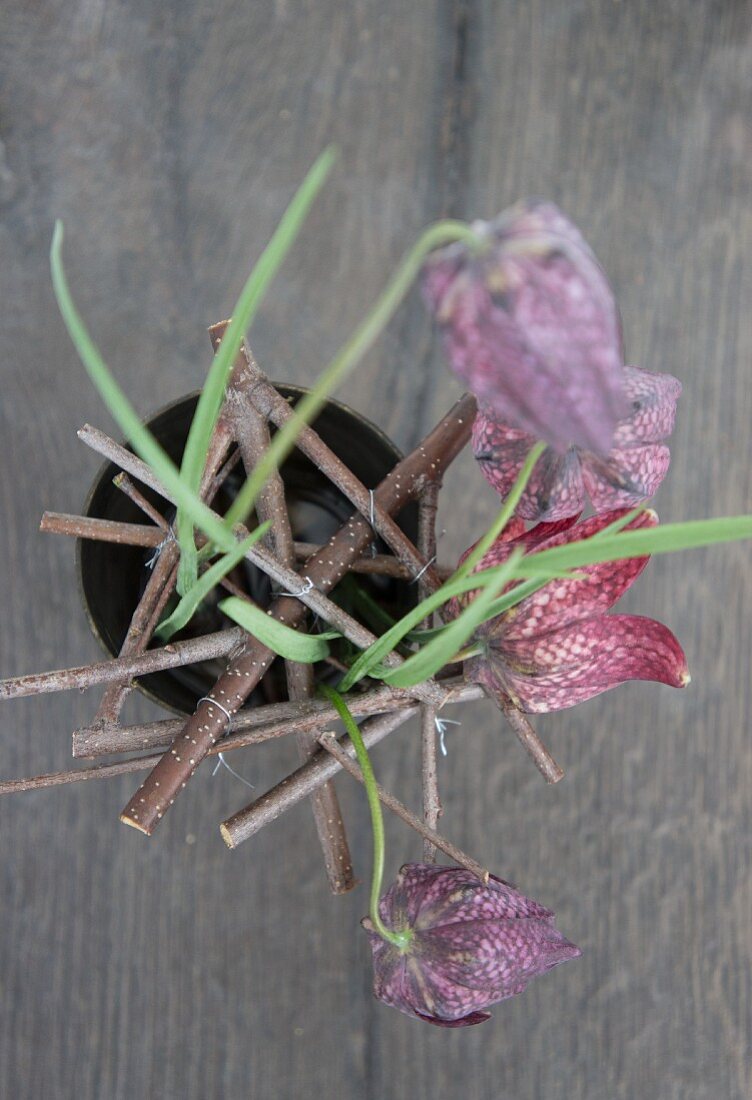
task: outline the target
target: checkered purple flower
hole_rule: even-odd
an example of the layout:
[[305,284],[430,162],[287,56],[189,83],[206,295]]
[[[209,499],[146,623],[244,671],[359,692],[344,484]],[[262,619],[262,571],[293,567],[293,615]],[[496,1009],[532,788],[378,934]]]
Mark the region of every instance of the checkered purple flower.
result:
[[524,991],[530,979],[582,953],[553,926],[554,914],[493,875],[486,886],[465,869],[414,863],[403,866],[394,884],[380,900],[379,912],[389,930],[412,933],[407,947],[402,950],[378,936],[367,917],[363,922],[370,938],[373,955],[375,997],[406,1014],[443,1027],[471,1026],[489,1019],[488,1007]]
[[478,222],[472,227],[487,240],[488,248],[474,252],[461,242],[436,252],[426,264],[423,287],[426,301],[442,329],[451,368],[499,420],[548,443],[562,455],[573,444],[603,455],[610,451],[617,422],[627,413],[623,393],[623,353],[620,322],[613,294],[599,263],[575,226],[551,203],[532,201],[513,207],[491,223]]
[[[542,713],[569,708],[629,680],[650,680],[681,688],[690,681],[685,655],[677,639],[665,625],[644,616],[608,614],[609,610],[638,578],[650,558],[644,556],[578,567],[577,577],[552,580],[516,605],[481,626],[475,636],[483,651],[464,663],[465,679],[481,684],[491,697],[509,701],[526,713]],[[517,546],[530,553],[592,537],[626,512],[597,515],[577,524],[574,519],[540,524],[526,533],[520,532],[521,521],[516,518],[479,563],[476,571],[501,564]],[[627,526],[627,530],[656,525],[659,520],[653,511],[639,513]],[[450,614],[457,614],[472,593],[449,604]]]

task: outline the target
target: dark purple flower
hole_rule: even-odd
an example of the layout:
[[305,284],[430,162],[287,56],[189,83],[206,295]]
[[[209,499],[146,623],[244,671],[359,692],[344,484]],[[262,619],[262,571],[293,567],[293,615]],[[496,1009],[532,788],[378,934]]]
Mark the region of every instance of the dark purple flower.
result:
[[611,448],[616,424],[626,411],[622,390],[623,356],[620,323],[614,297],[602,269],[576,227],[552,203],[530,202],[513,207],[491,223],[476,223],[473,228],[488,238],[488,247],[474,253],[462,242],[438,251],[426,264],[423,293],[442,330],[451,367],[470,390],[503,421],[544,441],[563,454],[572,444],[606,455]]
[[[482,644],[482,653],[465,662],[464,673],[467,680],[481,684],[490,696],[510,701],[526,713],[541,713],[568,708],[632,679],[651,680],[679,688],[690,681],[684,652],[674,635],[663,624],[642,616],[606,614],[640,574],[650,558],[644,556],[578,567],[579,579],[559,579],[548,582],[529,597],[480,627],[474,639]],[[506,531],[485,556],[475,570],[502,564],[514,548],[522,545],[528,554],[591,537],[626,513],[622,511],[594,516],[578,524],[574,519],[540,525],[511,539]],[[626,525],[628,530],[658,524],[656,513],[646,510]],[[449,605],[450,614],[456,614],[469,595]]]
[[[624,393],[629,405],[629,414],[617,424],[612,450],[606,457],[573,445],[563,455],[549,446],[538,461],[516,510],[518,515],[529,521],[557,520],[580,513],[588,496],[597,512],[635,506],[656,492],[668,469],[671,452],[662,442],[673,431],[677,402],[682,389],[678,380],[667,374],[653,373],[634,367],[624,369]],[[487,480],[503,498],[509,493],[535,440],[533,436],[501,422],[490,409],[482,407],[477,414],[473,429],[473,451]]]
[[403,866],[394,884],[380,900],[380,916],[389,930],[412,932],[409,944],[403,951],[380,937],[367,918],[362,922],[368,932],[373,953],[375,997],[407,1014],[443,1027],[469,1026],[491,1018],[486,1008],[523,991],[532,978],[582,953],[553,926],[554,913],[519,893],[513,886],[493,876],[485,886],[467,870],[414,863]]

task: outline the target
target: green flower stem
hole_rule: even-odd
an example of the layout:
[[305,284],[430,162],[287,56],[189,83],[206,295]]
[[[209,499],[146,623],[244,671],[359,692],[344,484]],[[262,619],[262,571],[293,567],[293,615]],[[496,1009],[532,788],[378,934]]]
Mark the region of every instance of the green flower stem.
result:
[[373,835],[373,868],[370,898],[370,917],[374,927],[380,936],[402,951],[406,949],[413,934],[408,931],[395,932],[387,928],[381,919],[379,911],[379,901],[384,869],[384,852],[385,848],[383,820],[376,782],[368,753],[359,729],[342,696],[336,691],[326,685],[321,685],[319,690],[331,703],[337,711],[354,746],[367,794],[371,816]]
[[495,542],[511,518],[532,474],[534,467],[547,446],[545,442],[539,441],[531,449],[510,492],[494,522],[461,565],[448,581],[458,580],[467,576]]
[[485,243],[465,222],[445,220],[428,227],[402,260],[396,272],[368,315],[327,366],[314,387],[295,407],[294,414],[276,434],[270,446],[241,489],[226,516],[227,525],[245,521],[261,488],[273,470],[280,466],[291,449],[302,426],[312,421],[334,388],[371,348],[393,316],[408,292],[428,254],[437,247],[462,240],[475,249],[483,248]]

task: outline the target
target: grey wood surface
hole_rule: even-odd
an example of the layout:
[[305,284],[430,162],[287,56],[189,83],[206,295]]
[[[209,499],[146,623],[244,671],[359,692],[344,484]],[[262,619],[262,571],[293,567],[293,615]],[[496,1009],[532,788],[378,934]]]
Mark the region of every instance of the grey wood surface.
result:
[[[664,519],[752,510],[750,455],[752,328],[752,9],[744,0],[422,0],[214,1],[9,0],[0,13],[0,515],[0,675],[79,663],[98,654],[78,603],[71,545],[36,531],[43,509],[77,510],[98,464],[74,437],[83,420],[111,427],[64,333],[52,296],[46,258],[55,216],[65,219],[67,267],[81,307],[116,373],[144,414],[200,384],[210,358],[205,326],[222,316],[308,165],[327,141],[341,146],[341,164],[255,325],[253,344],[264,367],[277,379],[308,383],[372,301],[408,240],[439,215],[490,216],[523,194],[550,195],[582,226],[610,274],[620,300],[630,362],[675,373],[684,384],[672,469],[657,504]],[[752,852],[750,828],[749,545],[656,560],[624,604],[667,621],[685,645],[694,679],[687,692],[633,684],[539,724],[568,775],[548,790],[488,704],[469,707],[440,764],[448,834],[552,909],[584,956],[540,980],[477,1029],[444,1032],[408,1020],[370,999],[369,949],[357,922],[367,905],[364,887],[341,899],[328,895],[308,808],[302,806],[234,854],[224,848],[216,827],[248,794],[231,776],[204,768],[151,841],[117,823],[133,777],[12,797],[0,806],[0,1096],[84,1100],[332,1097],[494,1100],[742,1100],[750,1095]],[[460,392],[443,363],[416,293],[341,394],[408,448]],[[0,716],[3,777],[66,767],[71,729],[92,717],[97,699],[77,694],[4,703]],[[441,558],[456,556],[490,519],[495,499],[464,454],[448,479],[441,518]],[[382,780],[416,805],[417,739],[405,730],[374,754]],[[360,875],[369,873],[369,832],[363,794],[344,776],[338,783]],[[263,791],[295,759],[292,745],[242,754],[236,766]],[[389,867],[420,855],[412,835],[389,821]],[[130,716],[150,715],[149,703],[135,701]]]

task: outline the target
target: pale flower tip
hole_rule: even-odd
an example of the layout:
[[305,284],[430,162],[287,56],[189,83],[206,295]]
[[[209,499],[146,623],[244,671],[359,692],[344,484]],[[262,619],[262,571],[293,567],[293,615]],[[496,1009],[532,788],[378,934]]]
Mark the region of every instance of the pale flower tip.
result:
[[692,678],[687,668],[682,673],[680,677],[680,686],[684,687],[688,686],[691,682]]

